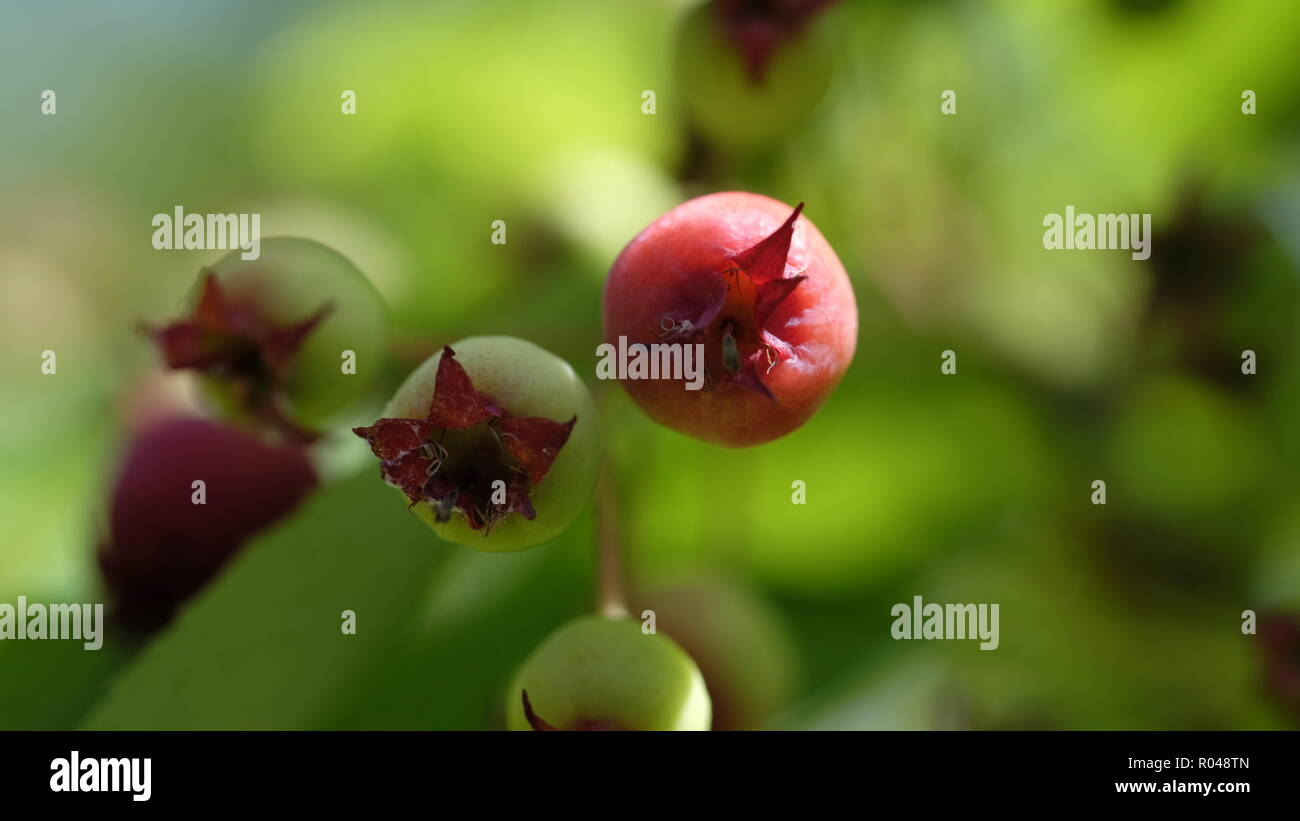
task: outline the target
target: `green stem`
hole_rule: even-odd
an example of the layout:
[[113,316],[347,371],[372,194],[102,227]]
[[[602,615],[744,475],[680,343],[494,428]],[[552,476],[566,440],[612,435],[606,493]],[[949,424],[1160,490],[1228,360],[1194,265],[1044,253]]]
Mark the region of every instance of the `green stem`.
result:
[[[607,442],[596,493],[596,607],[599,614],[609,618],[623,618],[628,616],[626,600],[623,558],[623,542],[617,483],[613,459],[609,452]],[[599,414],[607,422],[611,412],[612,392],[607,385],[596,397]],[[606,430],[615,429],[607,425]]]
[[596,569],[597,609],[600,614],[609,618],[622,618],[628,616],[623,573],[621,527],[618,516],[616,492],[613,486],[613,479],[608,469],[609,465],[607,460],[597,489],[597,565]]

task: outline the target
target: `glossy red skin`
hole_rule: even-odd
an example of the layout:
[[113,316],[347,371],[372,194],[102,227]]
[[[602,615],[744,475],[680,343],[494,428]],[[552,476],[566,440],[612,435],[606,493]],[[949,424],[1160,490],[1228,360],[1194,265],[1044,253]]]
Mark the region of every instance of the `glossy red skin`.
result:
[[[623,387],[654,421],[705,441],[731,447],[746,447],[779,438],[807,422],[838,383],[852,359],[857,337],[857,309],[850,281],[841,262],[814,224],[801,214],[795,224],[785,274],[808,276],[777,308],[766,327],[794,347],[795,357],[779,363],[761,377],[773,396],[732,384],[721,390],[687,391],[680,380],[622,380]],[[655,221],[626,247],[612,266],[604,291],[604,339],[614,345],[625,335],[629,344],[663,342],[660,318],[678,308],[692,291],[690,284],[703,277],[716,276],[732,267],[727,255],[745,251],[777,230],[792,212],[794,207],[764,196],[745,192],[721,192],[686,201]],[[752,289],[740,288],[703,339],[711,374],[720,362],[720,329],[723,319],[733,317],[748,336],[752,334]]]

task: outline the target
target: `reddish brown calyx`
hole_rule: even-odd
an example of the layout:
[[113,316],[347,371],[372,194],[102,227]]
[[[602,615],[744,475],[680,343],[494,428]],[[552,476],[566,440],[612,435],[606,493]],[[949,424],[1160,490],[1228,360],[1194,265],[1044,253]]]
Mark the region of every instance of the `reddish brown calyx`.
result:
[[[551,724],[538,716],[535,712],[531,704],[526,690],[521,690],[523,708],[526,719],[534,731],[558,731],[562,729]],[[576,731],[611,731],[619,729],[606,722],[600,721],[580,721],[572,729]]]
[[433,397],[425,419],[382,418],[369,427],[354,428],[352,432],[365,439],[381,462],[381,475],[387,483],[402,490],[412,504],[428,503],[439,522],[448,522],[455,511],[463,514],[472,529],[485,529],[485,536],[494,524],[513,512],[532,520],[536,514],[531,502],[532,488],[543,480],[576,424],[576,416],[564,424],[540,417],[515,417],[491,399],[477,392],[452,348],[445,346],[438,366]]
[[292,441],[307,443],[319,438],[317,434],[303,429],[293,422],[286,410],[285,383],[295,356],[307,337],[333,309],[328,303],[301,322],[286,326],[270,322],[253,306],[232,301],[224,294],[215,273],[207,270],[199,301],[192,316],[158,328],[144,327],[159,349],[168,368],[198,370],[222,381],[242,408],[251,416]]
[[781,337],[772,319],[777,309],[807,277],[803,275],[787,276],[786,267],[795,224],[805,204],[800,203],[780,227],[750,248],[728,257],[729,268],[713,277],[702,277],[695,292],[685,294],[684,305],[659,319],[663,337],[685,342],[704,344],[707,381],[715,390],[734,384],[773,397],[762,377],[783,361],[795,358],[794,348]]
[[769,62],[781,45],[796,37],[816,14],[837,0],[715,0],[715,11],[723,32],[741,54],[751,80],[756,84],[763,82]]

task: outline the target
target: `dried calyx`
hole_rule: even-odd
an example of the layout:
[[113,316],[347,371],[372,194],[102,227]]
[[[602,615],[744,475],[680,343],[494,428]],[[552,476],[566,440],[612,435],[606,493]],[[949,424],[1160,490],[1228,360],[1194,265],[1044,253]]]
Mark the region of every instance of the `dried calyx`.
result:
[[707,730],[711,714],[710,699],[697,666],[669,636],[643,633],[640,622],[589,614],[559,627],[527,658],[507,690],[506,725],[513,730],[610,731]]
[[707,380],[711,388],[720,389],[735,384],[773,397],[761,378],[779,363],[795,356],[792,346],[778,336],[769,325],[775,309],[808,277],[802,275],[786,276],[786,266],[795,224],[804,206],[801,202],[777,230],[747,250],[728,256],[729,267],[712,277],[701,278],[699,287],[684,295],[687,303],[661,317],[662,337],[667,341],[704,344]]
[[596,720],[584,720],[578,721],[573,728],[563,728],[554,726],[537,715],[531,704],[526,690],[521,690],[522,706],[528,723],[534,731],[560,731],[566,729],[571,729],[575,731],[612,731],[621,729],[607,722]]
[[201,295],[192,316],[158,328],[145,327],[146,331],[160,349],[168,368],[197,370],[220,381],[239,407],[250,416],[291,441],[303,443],[314,441],[320,436],[294,423],[286,407],[285,383],[294,359],[306,338],[333,309],[328,302],[302,321],[288,325],[280,325],[270,321],[255,306],[230,300],[223,292],[216,274],[205,269]]
[[798,35],[804,27],[819,11],[832,4],[836,0],[716,0],[715,6],[719,22],[725,34],[740,52],[751,81],[761,83],[774,53],[782,44]]
[[477,392],[451,347],[445,347],[438,366],[433,397],[425,419],[382,418],[369,427],[353,428],[354,433],[366,440],[380,461],[383,480],[403,491],[412,504],[429,503],[438,522],[448,522],[455,511],[463,514],[471,528],[489,533],[492,526],[512,512],[532,520],[536,515],[531,502],[532,488],[543,480],[575,425],[577,416],[564,423],[538,417],[515,417],[489,397]]

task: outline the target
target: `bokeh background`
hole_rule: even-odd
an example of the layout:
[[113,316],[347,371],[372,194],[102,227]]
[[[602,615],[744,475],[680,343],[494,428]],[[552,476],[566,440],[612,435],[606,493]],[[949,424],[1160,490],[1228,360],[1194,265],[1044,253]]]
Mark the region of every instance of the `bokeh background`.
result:
[[[593,378],[603,276],[622,245],[664,210],[698,193],[740,188],[799,203],[837,250],[853,279],[862,321],[856,360],[832,400],[800,431],[750,451],[720,451],[651,424],[614,385],[596,383],[635,602],[647,602],[704,667],[722,726],[792,728],[1294,728],[1300,725],[1300,5],[1262,0],[1001,0],[990,2],[847,0],[823,10],[801,34],[793,87],[757,134],[709,74],[735,56],[682,33],[692,2],[157,2],[4,3],[0,19],[0,601],[105,601],[94,557],[115,467],[130,436],[156,408],[187,402],[184,385],[163,376],[137,322],[175,315],[199,268],[222,252],[152,250],[152,216],[181,204],[190,212],[261,212],[263,235],[310,236],[346,254],[371,278],[391,309],[392,333],[371,413],[424,356],[467,334],[504,333],[530,338]],[[590,511],[557,542],[517,555],[489,555],[440,542],[403,507],[342,419],[317,455],[326,481],[310,500],[248,545],[165,629],[146,640],[111,633],[98,653],[71,642],[0,642],[0,728],[498,728],[506,679],[549,630],[592,607],[595,521]],[[892,641],[889,608],[917,594],[929,601],[1000,603],[1001,649],[981,653],[974,642]],[[1153,213],[1154,254],[1045,252],[1041,218],[1068,205],[1082,211]],[[1258,611],[1262,634],[1243,636],[1241,612]],[[340,635],[341,610],[358,612],[358,635]],[[57,116],[40,115],[41,90],[57,91]],[[940,375],[942,350],[957,351],[958,375]],[[1259,374],[1240,374],[1241,350],[1256,351]],[[939,115],[943,90],[957,91],[957,115]],[[58,351],[58,375],[40,373],[44,349]],[[357,115],[340,115],[342,90],[356,90]],[[1108,482],[1108,504],[1090,504],[1094,479]],[[488,241],[496,219],[507,220],[508,244]],[[1258,114],[1241,113],[1242,90],[1257,93]],[[807,483],[807,505],[790,504],[793,481]],[[645,89],[656,91],[656,113],[642,113]]]

